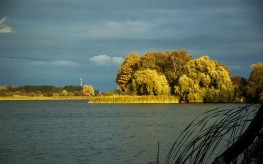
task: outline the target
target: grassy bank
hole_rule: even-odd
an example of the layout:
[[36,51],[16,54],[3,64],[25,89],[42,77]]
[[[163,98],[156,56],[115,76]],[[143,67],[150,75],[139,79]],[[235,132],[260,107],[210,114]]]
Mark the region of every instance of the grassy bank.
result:
[[175,96],[133,96],[123,95],[121,96],[103,96],[95,97],[88,102],[91,103],[107,103],[112,104],[117,103],[115,104],[122,103],[158,103],[179,103],[179,98]]
[[0,100],[88,100],[92,98],[89,96],[55,96],[51,97],[37,96],[33,97],[25,96],[12,96],[8,97],[0,97]]

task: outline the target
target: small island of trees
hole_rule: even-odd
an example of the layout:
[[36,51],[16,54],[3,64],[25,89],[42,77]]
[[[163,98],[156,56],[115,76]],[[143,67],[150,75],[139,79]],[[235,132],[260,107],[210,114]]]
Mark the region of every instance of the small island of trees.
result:
[[119,68],[116,76],[117,90],[120,94],[129,95],[153,95],[151,96],[165,95],[176,96],[182,102],[259,102],[263,102],[263,63],[258,62],[258,63],[252,65],[253,70],[251,72],[248,80],[242,77],[238,76],[231,77],[230,69],[225,65],[213,59],[211,59],[207,56],[203,56],[195,59],[184,50],[174,50],[176,51],[156,52],[147,52],[144,56],[134,53],[129,54]]

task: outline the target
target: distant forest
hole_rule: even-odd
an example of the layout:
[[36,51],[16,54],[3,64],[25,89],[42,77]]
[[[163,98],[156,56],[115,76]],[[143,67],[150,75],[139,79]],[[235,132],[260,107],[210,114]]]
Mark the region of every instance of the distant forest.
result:
[[181,101],[190,102],[263,102],[263,63],[259,62],[252,65],[253,70],[250,73],[249,80],[239,76],[231,77],[230,69],[226,65],[219,63],[215,60],[211,59],[207,56],[203,56],[195,59],[184,50],[174,50],[176,51],[156,52],[147,52],[144,56],[134,53],[129,54],[119,68],[116,75],[117,91],[122,94],[133,95],[171,95],[178,96]]
[[50,97],[57,96],[93,96],[99,94],[99,91],[93,89],[93,86],[87,85],[81,86],[77,86],[69,85],[71,86],[58,87],[50,85],[41,85],[37,86],[33,85],[19,86],[12,86],[8,85],[6,86],[0,86],[0,96],[27,96],[31,97],[40,96]]

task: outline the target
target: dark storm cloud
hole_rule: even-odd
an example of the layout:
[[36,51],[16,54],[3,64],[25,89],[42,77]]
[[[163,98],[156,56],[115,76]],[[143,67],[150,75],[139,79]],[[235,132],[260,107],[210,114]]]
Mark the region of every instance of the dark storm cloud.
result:
[[[107,1],[91,0],[86,1],[80,0],[60,0],[56,1],[50,0],[41,1],[25,0],[2,0],[0,4],[0,19],[8,18],[8,26],[12,29],[12,33],[0,33],[0,62],[2,63],[0,73],[1,78],[0,85],[13,83],[21,85],[29,83],[37,84],[42,83],[57,85],[65,85],[78,83],[80,77],[85,79],[99,89],[114,89],[114,78],[117,71],[117,65],[126,55],[132,52],[137,52],[141,55],[148,51],[162,51],[178,49],[185,49],[195,58],[204,54],[229,66],[233,75],[241,75],[247,77],[250,70],[249,66],[258,61],[262,61],[263,39],[263,23],[262,2],[255,0],[248,1],[242,0],[143,0],[126,1],[122,0],[111,0]],[[108,64],[114,62],[116,64]]]

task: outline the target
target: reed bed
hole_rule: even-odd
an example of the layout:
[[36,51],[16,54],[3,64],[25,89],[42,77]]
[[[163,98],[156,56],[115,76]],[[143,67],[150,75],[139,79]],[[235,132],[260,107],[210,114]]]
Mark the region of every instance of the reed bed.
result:
[[[206,112],[201,116],[198,117],[190,123],[176,140],[172,146],[165,160],[165,163],[170,164],[180,164],[189,163],[194,164],[211,163],[221,154],[235,143],[242,135],[250,124],[257,112],[260,107],[259,105],[242,105],[244,106],[234,108],[224,109],[219,108]],[[244,161],[250,161],[246,163],[251,162],[251,159],[256,160],[258,157],[252,152],[256,149],[258,144],[262,145],[262,133],[263,129],[262,128],[259,135],[247,149],[236,157],[235,161],[232,161],[232,163],[244,163]],[[250,157],[248,156],[250,153]]]
[[119,95],[117,96],[103,96],[95,97],[88,102],[91,103],[99,103],[116,104],[125,104],[130,103],[128,104],[145,103],[179,103],[179,98],[175,96],[165,96],[167,95],[159,96],[133,96],[123,95]]

